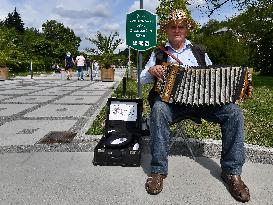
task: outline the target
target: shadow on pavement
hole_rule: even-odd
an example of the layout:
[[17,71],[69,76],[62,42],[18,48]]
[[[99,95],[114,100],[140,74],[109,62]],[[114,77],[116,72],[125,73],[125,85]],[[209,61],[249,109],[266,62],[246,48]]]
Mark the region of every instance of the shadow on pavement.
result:
[[[194,160],[192,157],[189,150],[185,144],[184,142],[175,142],[170,149],[169,157],[170,156],[187,156],[189,157],[206,169],[209,170],[211,175],[218,180],[222,182],[220,175],[221,175],[221,168],[214,160],[209,158],[205,156],[205,149],[203,145],[199,145],[197,150],[196,146],[191,148],[193,148],[193,153],[196,158]],[[144,139],[141,143],[142,143],[141,149],[141,166],[145,174],[150,174],[150,170],[151,168],[150,164],[151,160],[150,147],[150,142],[148,139]]]

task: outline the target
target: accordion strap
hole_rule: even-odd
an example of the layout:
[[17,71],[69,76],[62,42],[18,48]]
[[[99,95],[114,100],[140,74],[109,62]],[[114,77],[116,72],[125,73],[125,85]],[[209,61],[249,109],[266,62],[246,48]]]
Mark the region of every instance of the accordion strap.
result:
[[158,48],[164,52],[169,56],[173,58],[175,60],[180,64],[183,64],[181,60],[180,60],[170,52],[164,47],[162,46],[158,46]]

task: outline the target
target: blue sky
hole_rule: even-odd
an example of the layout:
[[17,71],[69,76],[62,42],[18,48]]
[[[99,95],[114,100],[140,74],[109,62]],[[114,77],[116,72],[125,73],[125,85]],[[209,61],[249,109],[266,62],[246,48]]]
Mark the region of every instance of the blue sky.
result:
[[[139,0],[45,0],[0,0],[0,19],[4,20],[8,13],[13,11],[15,6],[20,14],[22,19],[25,24],[25,27],[34,27],[38,29],[41,29],[43,23],[53,19],[73,29],[77,36],[81,37],[82,41],[80,48],[81,50],[87,47],[91,47],[91,44],[85,40],[85,37],[93,37],[98,30],[107,35],[111,32],[118,31],[121,38],[125,40],[126,24],[126,14],[131,12],[139,8],[140,4]],[[206,14],[202,14],[195,6],[195,4],[204,4],[204,0],[191,0],[192,5],[187,8],[192,12],[193,19],[202,25],[208,21],[209,19]],[[228,5],[215,12],[215,13],[211,18],[219,20],[223,20],[235,14],[235,10],[230,7],[230,5]],[[159,0],[143,0],[144,9],[154,13],[156,8],[159,4]],[[127,46],[125,42],[118,48],[122,50]]]

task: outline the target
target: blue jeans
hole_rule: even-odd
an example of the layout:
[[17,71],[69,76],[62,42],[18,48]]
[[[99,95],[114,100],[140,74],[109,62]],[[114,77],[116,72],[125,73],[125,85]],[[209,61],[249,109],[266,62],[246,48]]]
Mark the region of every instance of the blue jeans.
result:
[[151,164],[151,173],[157,173],[168,174],[168,156],[171,133],[169,126],[174,120],[183,117],[192,116],[198,118],[202,118],[206,120],[220,124],[222,136],[222,146],[221,159],[220,161],[222,170],[223,170],[230,174],[240,175],[242,171],[242,167],[245,161],[244,138],[244,122],[242,112],[238,105],[232,103],[222,106],[203,106],[199,107],[195,106],[180,106],[172,104],[168,104],[163,102],[158,98],[153,106],[150,118],[151,153],[152,157]]
[[77,72],[78,78],[84,79],[83,78],[83,66],[78,66],[77,68]]

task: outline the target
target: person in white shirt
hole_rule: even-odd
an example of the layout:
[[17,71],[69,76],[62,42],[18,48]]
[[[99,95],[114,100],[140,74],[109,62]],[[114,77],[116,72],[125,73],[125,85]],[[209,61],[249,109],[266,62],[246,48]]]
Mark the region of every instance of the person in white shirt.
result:
[[85,59],[83,55],[81,54],[77,56],[75,62],[77,66],[78,80],[84,80],[83,75],[83,70],[85,63]]
[[98,77],[99,67],[99,65],[97,61],[94,61],[94,65],[93,63],[94,68],[94,72],[95,76],[93,77]]
[[[192,118],[203,119],[220,124],[222,135],[222,153],[220,162],[222,170],[221,176],[223,180],[227,185],[229,191],[234,198],[241,202],[246,202],[250,200],[249,190],[242,180],[240,176],[242,172],[242,167],[245,161],[244,144],[244,123],[242,111],[239,106],[233,103],[215,106],[202,105],[198,106],[188,105],[177,105],[173,103],[166,103],[162,101],[158,93],[152,88],[149,97],[149,101],[151,106],[150,123],[151,151],[152,158],[151,161],[151,173],[148,178],[145,185],[146,191],[150,194],[159,194],[163,188],[163,180],[167,177],[168,171],[168,160],[169,146],[171,134],[170,129],[170,124],[174,123],[178,119],[184,118],[191,116]],[[175,62],[187,66],[204,66],[212,64],[207,54],[201,48],[193,44],[186,38],[194,23],[183,10],[173,10],[170,14],[169,19],[161,24],[161,29],[167,33],[168,41],[164,47],[158,48],[153,52],[145,68],[141,73],[139,81],[143,84],[163,79],[164,67],[161,65],[165,62]]]

